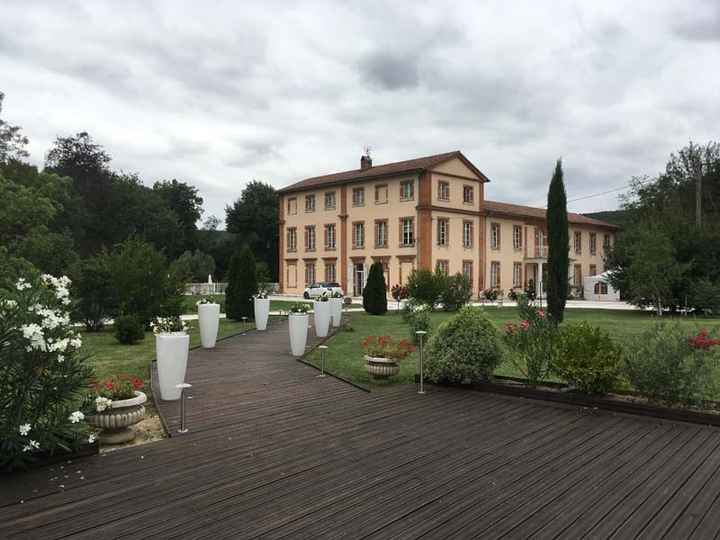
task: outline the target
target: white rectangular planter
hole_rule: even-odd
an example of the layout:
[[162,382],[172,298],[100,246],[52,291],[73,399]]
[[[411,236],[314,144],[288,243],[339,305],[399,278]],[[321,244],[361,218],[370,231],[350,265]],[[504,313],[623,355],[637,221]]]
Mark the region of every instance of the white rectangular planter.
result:
[[293,356],[299,357],[304,354],[307,340],[308,326],[309,316],[306,314],[295,314],[291,313],[288,318],[291,352]]
[[262,331],[266,330],[269,315],[270,305],[270,299],[268,298],[263,299],[255,298],[254,301],[254,313],[255,325],[257,330]]
[[199,328],[200,328],[201,344],[203,348],[211,348],[215,347],[218,333],[219,325],[220,305],[216,303],[210,303],[206,304],[198,304]]
[[342,311],[344,300],[343,298],[330,298],[331,308],[331,322],[332,326],[336,328],[340,327],[341,323],[342,315]]
[[331,305],[330,301],[321,302],[317,300],[314,304],[314,320],[316,337],[324,337],[328,336],[331,314]]
[[186,371],[190,339],[189,334],[179,333],[156,334],[156,343],[157,365],[161,400],[176,400],[180,399],[181,391],[176,386],[184,382]]

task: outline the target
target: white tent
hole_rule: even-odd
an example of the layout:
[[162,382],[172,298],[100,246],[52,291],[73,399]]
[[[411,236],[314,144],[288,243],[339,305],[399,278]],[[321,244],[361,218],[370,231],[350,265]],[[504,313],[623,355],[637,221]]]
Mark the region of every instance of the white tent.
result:
[[619,292],[613,288],[609,281],[610,272],[606,271],[598,275],[585,277],[583,280],[584,290],[584,296],[585,300],[596,301],[616,301],[620,300]]

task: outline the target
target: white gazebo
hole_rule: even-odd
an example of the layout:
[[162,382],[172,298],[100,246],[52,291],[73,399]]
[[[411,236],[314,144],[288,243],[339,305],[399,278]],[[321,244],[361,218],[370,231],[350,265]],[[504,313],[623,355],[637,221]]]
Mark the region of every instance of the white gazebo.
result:
[[620,293],[614,289],[610,283],[609,279],[611,272],[607,271],[597,275],[585,277],[583,280],[584,290],[584,296],[585,300],[596,301],[620,301]]

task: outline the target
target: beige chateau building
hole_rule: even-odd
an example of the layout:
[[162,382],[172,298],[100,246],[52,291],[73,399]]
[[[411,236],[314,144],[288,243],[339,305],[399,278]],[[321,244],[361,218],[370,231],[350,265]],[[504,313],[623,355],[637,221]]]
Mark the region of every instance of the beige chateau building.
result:
[[[413,268],[439,268],[451,274],[461,272],[469,276],[476,297],[489,288],[500,289],[506,294],[512,289],[520,290],[531,284],[542,290],[542,277],[547,257],[547,239],[544,209],[484,200],[485,184],[490,180],[459,151],[375,166],[369,156],[362,156],[359,169],[305,179],[280,190],[279,215],[280,288],[282,293],[301,294],[308,284],[320,281],[339,282],[347,295],[360,296],[370,264],[383,262],[387,285],[405,284]],[[598,274],[604,270],[604,252],[613,242],[617,226],[570,212],[570,282],[580,288],[585,276]]]

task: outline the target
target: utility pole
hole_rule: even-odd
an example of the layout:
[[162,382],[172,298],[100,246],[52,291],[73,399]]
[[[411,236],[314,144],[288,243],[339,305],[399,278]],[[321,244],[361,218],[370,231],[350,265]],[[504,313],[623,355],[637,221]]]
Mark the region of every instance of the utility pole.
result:
[[701,229],[702,223],[702,165],[696,169],[696,226]]

